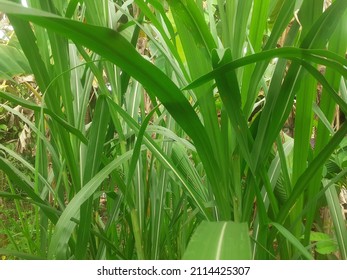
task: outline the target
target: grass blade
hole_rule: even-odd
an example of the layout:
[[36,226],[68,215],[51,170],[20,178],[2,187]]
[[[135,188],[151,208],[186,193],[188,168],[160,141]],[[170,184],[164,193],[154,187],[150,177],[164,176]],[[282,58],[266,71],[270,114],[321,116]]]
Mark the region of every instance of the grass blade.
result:
[[291,243],[305,258],[309,260],[313,260],[313,258],[311,254],[308,251],[293,234],[280,224],[276,223],[270,223],[270,225],[272,225]]

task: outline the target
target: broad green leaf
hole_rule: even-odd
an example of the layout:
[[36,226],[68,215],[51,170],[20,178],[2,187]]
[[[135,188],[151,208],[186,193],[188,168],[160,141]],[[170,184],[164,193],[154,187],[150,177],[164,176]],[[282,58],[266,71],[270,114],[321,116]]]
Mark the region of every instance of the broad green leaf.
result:
[[246,223],[224,222],[211,222],[203,221],[199,226],[194,233],[183,257],[184,260],[251,260],[251,247],[248,227]]
[[338,248],[336,241],[330,240],[327,240],[323,241],[318,241],[315,245],[315,251],[319,253],[320,254],[327,254],[325,255],[331,254],[335,252],[337,252]]
[[315,243],[315,251],[319,253],[320,254],[330,254],[336,252],[338,249],[338,247],[336,243],[328,234],[320,232],[317,232],[311,231],[310,237],[310,241]]
[[8,45],[0,44],[0,58],[1,56],[0,63],[0,79],[3,79],[8,77],[9,76],[19,75],[24,74],[31,74],[32,72],[27,60],[23,53],[23,52],[18,49]]

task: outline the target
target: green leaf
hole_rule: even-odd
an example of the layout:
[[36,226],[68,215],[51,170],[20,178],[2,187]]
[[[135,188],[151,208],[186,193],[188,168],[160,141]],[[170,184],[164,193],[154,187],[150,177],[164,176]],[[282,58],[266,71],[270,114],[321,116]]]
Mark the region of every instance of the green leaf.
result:
[[18,49],[11,46],[7,45],[0,44],[0,58],[1,56],[0,63],[0,79],[4,79],[10,76],[18,75],[23,74],[27,74],[32,73],[31,69],[27,60],[23,53],[23,52]]
[[25,260],[41,260],[43,259],[38,256],[21,252],[17,251],[0,248],[0,255],[11,256],[17,257],[17,258]]
[[311,254],[308,251],[293,234],[284,227],[281,225],[277,223],[269,223],[272,225],[291,243],[305,258],[309,260],[313,260],[313,258]]
[[291,210],[297,199],[308,187],[308,183],[312,178],[320,167],[326,162],[335,149],[339,144],[345,136],[347,132],[347,122],[341,126],[341,127],[324,147],[320,153],[310,162],[310,164],[305,171],[300,177],[294,186],[290,195],[290,196],[284,205],[283,205],[277,218],[277,222],[283,223],[288,214]]
[[192,237],[183,257],[184,260],[251,260],[251,247],[248,227],[246,223],[224,222],[211,222],[203,221],[196,230]]
[[67,206],[60,217],[56,225],[55,229],[50,245],[48,255],[48,259],[66,259],[67,257],[68,242],[74,229],[76,224],[72,219],[77,219],[79,214],[81,205],[93,195],[100,185],[109,175],[113,171],[131,157],[132,153],[132,149],[121,156],[117,158],[106,166],[100,171],[77,193]]
[[219,67],[210,72],[205,74],[183,88],[185,90],[194,88],[199,86],[217,77],[221,74],[227,74],[227,72],[231,71],[244,66],[254,63],[264,61],[268,61],[274,58],[282,58],[289,59],[301,63],[304,61],[312,62],[332,67],[341,74],[345,77],[347,77],[347,61],[342,57],[337,55],[332,52],[324,50],[312,49],[307,49],[292,47],[282,47],[284,48],[273,49],[254,54],[238,59],[225,63]]
[[[326,190],[325,194],[333,223],[334,224],[335,234],[337,241],[338,246],[339,244],[339,249],[342,259],[347,259],[347,236],[346,221],[344,216],[341,210],[341,205],[337,193],[336,188],[334,183]],[[323,185],[326,186],[330,183],[327,179],[323,179]]]
[[[87,147],[86,156],[88,160],[85,165],[83,178],[83,182],[86,183],[93,178],[98,171],[101,163],[101,159],[107,128],[109,122],[110,116],[105,96],[100,95],[97,101],[92,124],[90,130],[90,139]],[[80,223],[78,231],[76,258],[79,259],[85,259],[89,237],[90,229],[91,231],[92,213],[93,210],[92,205],[93,199],[89,198],[81,207],[80,216]]]
[[[253,164],[250,153],[250,148],[255,140],[252,137],[248,128],[247,120],[242,110],[241,99],[237,77],[235,72],[232,72],[227,75],[221,73],[215,78],[216,82],[220,95],[229,117],[231,123],[236,133],[236,137],[238,141],[239,146],[244,158],[248,164],[252,172],[255,170]],[[223,54],[221,58],[219,58],[217,51],[214,50],[212,57],[214,68],[220,68],[231,61],[232,61],[231,50],[227,49]]]
[[330,254],[337,251],[338,247],[336,243],[328,234],[324,233],[311,231],[310,237],[310,241],[313,242],[315,242],[316,247],[315,250],[320,254]]
[[193,108],[189,102],[173,81],[150,62],[143,58],[125,38],[119,33],[110,29],[86,24],[66,19],[34,9],[25,8],[6,1],[0,1],[0,9],[5,12],[14,14],[24,20],[29,20],[61,35],[71,38],[77,43],[81,44],[100,54],[111,62],[122,68],[122,70],[133,76],[137,80],[145,87],[148,93],[156,96],[174,118],[177,122],[193,141],[200,155],[201,159],[209,173],[210,180],[214,182],[218,182],[218,176],[212,172],[217,164],[216,160],[211,157],[212,153],[212,146],[208,139],[207,133]]
[[327,240],[325,241],[321,241],[316,243],[316,246],[315,251],[319,253],[320,254],[330,254],[336,252],[338,249],[337,243],[332,240]]

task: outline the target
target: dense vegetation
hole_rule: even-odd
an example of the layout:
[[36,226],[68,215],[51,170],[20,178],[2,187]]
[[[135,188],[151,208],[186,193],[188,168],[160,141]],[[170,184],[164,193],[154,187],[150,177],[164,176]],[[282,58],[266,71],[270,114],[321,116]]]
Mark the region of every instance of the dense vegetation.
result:
[[28,0],[29,9],[14,1],[0,0],[2,38],[0,53],[0,254],[3,258],[52,259],[347,259],[347,238],[346,219],[341,209],[347,169],[347,123],[343,120],[347,109],[347,60],[347,1],[301,0],[112,0],[54,0],[50,1]]

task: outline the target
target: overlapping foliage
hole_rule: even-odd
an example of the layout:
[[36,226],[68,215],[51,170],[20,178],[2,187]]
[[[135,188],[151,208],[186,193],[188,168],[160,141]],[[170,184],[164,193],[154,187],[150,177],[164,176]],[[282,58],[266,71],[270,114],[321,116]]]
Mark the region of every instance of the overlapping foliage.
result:
[[[1,91],[0,99],[33,111],[34,118],[30,119],[5,104],[0,105],[23,120],[35,136],[35,163],[31,163],[1,143],[0,165],[13,191],[0,194],[18,200],[28,200],[35,206],[34,224],[26,235],[29,246],[27,252],[15,252],[0,248],[0,253],[24,258],[63,259],[176,259],[201,257],[198,243],[203,235],[215,245],[209,258],[230,258],[279,259],[316,258],[314,243],[324,224],[319,211],[324,206],[329,208],[335,231],[323,237],[339,246],[330,246],[329,257],[347,258],[347,234],[345,221],[339,206],[337,184],[345,177],[344,163],[338,173],[327,174],[325,164],[343,143],[347,130],[347,124],[334,125],[335,109],[338,104],[342,113],[347,112],[346,93],[347,62],[345,58],[347,31],[346,0],[336,0],[327,7],[324,0],[291,0],[239,1],[203,0],[53,1],[30,0],[28,9],[11,1],[0,1],[0,11],[6,13],[15,31],[10,41],[28,61],[10,68],[12,61],[4,50],[2,61],[7,60],[10,70],[7,74],[34,74],[37,88],[30,88],[34,95]],[[282,130],[295,105],[295,128],[293,138],[284,134]],[[16,196],[15,190],[21,190],[26,195]],[[231,254],[225,249],[234,244]]]

